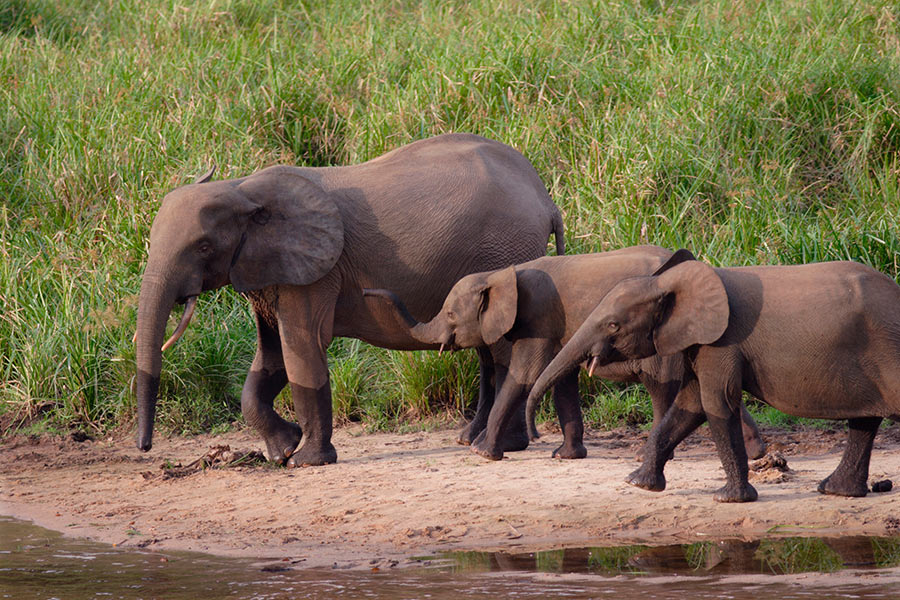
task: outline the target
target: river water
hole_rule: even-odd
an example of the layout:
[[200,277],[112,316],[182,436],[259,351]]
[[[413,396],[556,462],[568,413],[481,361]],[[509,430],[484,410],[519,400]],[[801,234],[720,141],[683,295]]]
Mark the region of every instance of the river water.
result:
[[723,541],[656,547],[639,546],[567,549],[525,554],[468,552],[418,558],[418,567],[399,569],[381,567],[376,570],[303,569],[301,565],[219,557],[195,553],[126,549],[73,538],[0,515],[0,597],[18,600],[151,599],[345,599],[482,599],[593,598],[632,599],[707,598],[754,599],[766,598],[827,600],[838,599],[900,598],[900,538],[773,538],[755,542]]

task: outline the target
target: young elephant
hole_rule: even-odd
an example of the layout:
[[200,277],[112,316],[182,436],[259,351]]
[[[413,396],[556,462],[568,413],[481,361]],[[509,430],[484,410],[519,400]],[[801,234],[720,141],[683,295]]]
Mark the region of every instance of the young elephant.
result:
[[728,480],[715,494],[717,502],[754,501],[758,494],[750,484],[738,410],[742,389],[778,409],[797,416],[849,420],[849,442],[837,469],[817,486],[821,493],[863,497],[867,492],[868,468],[874,437],[882,418],[900,419],[900,288],[893,280],[866,266],[849,261],[792,266],[713,268],[697,260],[687,250],[680,250],[655,275],[626,279],[609,292],[536,382],[530,394],[536,397],[586,359],[600,365],[615,361],[684,352],[688,365],[686,378],[673,406],[648,439],[644,464],[627,478],[628,483],[656,492],[665,489],[664,464],[677,444],[707,419]]
[[[605,294],[622,279],[638,275],[649,275],[665,263],[673,253],[657,246],[640,246],[603,253],[545,257],[504,269],[469,275],[457,282],[447,296],[440,311],[429,323],[420,323],[413,318],[395,295],[385,290],[365,290],[366,295],[378,295],[391,299],[410,327],[411,336],[425,343],[437,344],[450,349],[490,347],[496,371],[496,393],[493,405],[480,403],[475,418],[460,434],[459,443],[471,443],[473,451],[488,459],[500,460],[504,451],[524,448],[529,441],[513,438],[522,427],[509,425],[524,417],[525,399],[533,382]],[[660,420],[680,387],[684,366],[680,355],[642,360],[629,360],[606,366],[595,374],[608,379],[643,382],[651,394],[655,421]],[[552,455],[561,458],[580,458],[586,456],[576,370],[556,383],[553,396],[565,441]],[[750,416],[745,414],[745,433],[755,454],[762,455],[765,447]],[[530,422],[531,436],[538,437]],[[511,345],[496,343],[505,338]]]

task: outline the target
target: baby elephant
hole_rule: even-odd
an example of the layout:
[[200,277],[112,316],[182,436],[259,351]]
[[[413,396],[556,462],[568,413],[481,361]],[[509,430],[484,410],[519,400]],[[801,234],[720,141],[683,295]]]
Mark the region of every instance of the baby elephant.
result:
[[820,493],[863,497],[867,492],[868,467],[875,434],[883,418],[900,419],[900,287],[893,280],[866,266],[851,262],[833,262],[804,265],[713,268],[697,260],[687,250],[679,250],[656,274],[624,280],[610,291],[536,382],[530,394],[537,397],[586,358],[600,365],[611,362],[684,352],[688,369],[676,401],[647,441],[644,464],[627,478],[628,483],[656,492],[665,489],[664,465],[676,445],[707,419],[728,481],[715,495],[717,502],[755,501],[758,492],[748,483],[748,469],[738,410],[742,389],[778,409],[797,416],[849,420],[849,441],[838,468],[818,485]]
[[[529,442],[509,439],[522,427],[510,424],[524,416],[525,400],[534,381],[606,293],[622,279],[638,275],[651,275],[673,255],[670,251],[654,246],[641,246],[596,254],[544,257],[505,269],[469,275],[458,281],[447,296],[439,313],[429,323],[420,323],[411,316],[397,297],[385,290],[365,290],[366,295],[377,295],[391,299],[409,326],[413,338],[450,349],[490,347],[496,370],[496,394],[492,405],[479,405],[475,418],[460,434],[460,443],[471,443],[473,451],[488,459],[500,460],[505,450],[522,449]],[[651,394],[655,421],[662,418],[680,388],[684,365],[680,354],[643,360],[615,359],[595,374],[608,379],[643,382]],[[565,441],[552,455],[561,458],[580,458],[586,455],[583,439],[583,425],[578,392],[578,373],[576,369],[555,382],[553,397]],[[755,455],[762,455],[765,447],[750,416],[745,414],[745,423],[749,446]],[[531,437],[538,436],[530,422]],[[502,337],[510,343],[498,344]]]

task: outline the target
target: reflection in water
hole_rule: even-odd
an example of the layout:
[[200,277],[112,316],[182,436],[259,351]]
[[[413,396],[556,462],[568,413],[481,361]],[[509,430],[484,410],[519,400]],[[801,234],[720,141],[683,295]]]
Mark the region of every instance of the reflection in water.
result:
[[806,578],[802,585],[770,575],[750,579],[729,577],[734,574],[827,571],[847,567],[872,569],[900,565],[900,538],[780,538],[749,543],[735,541],[709,542],[663,547],[634,546],[611,548],[563,549],[527,554],[465,552],[422,560],[423,568],[392,571],[302,570],[283,563],[270,564],[191,553],[127,550],[90,542],[63,538],[60,534],[0,516],[0,598],[80,600],[98,598],[145,599],[225,598],[275,600],[302,598],[442,599],[463,598],[494,600],[498,597],[524,599],[552,597],[579,599],[617,596],[617,600],[685,598],[741,598],[777,597],[789,600],[816,596],[818,600],[845,598],[895,598],[900,574],[854,578],[851,584]]
[[836,538],[775,538],[753,541],[732,540],[652,547],[642,545],[617,547],[571,548],[524,554],[464,552],[447,554],[457,571],[532,571],[556,573],[586,573],[608,575],[676,575],[791,574],[810,572],[833,572],[845,568],[886,568],[900,566],[900,538],[875,538],[855,536]]

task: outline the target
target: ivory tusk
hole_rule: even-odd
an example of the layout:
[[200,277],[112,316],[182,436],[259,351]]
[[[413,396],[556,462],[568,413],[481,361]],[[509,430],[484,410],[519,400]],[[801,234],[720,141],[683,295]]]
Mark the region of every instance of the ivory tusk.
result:
[[598,357],[594,356],[589,364],[588,375],[592,377],[595,369],[596,369],[598,361]]
[[137,341],[137,331],[135,331],[132,340],[132,344],[135,344]]
[[192,317],[196,304],[197,296],[190,296],[186,302],[183,316],[176,329],[171,336],[162,347],[161,351],[165,351],[175,344],[185,331]]
[[440,357],[443,353],[445,349],[445,345],[446,344],[442,343],[439,350],[439,355]]

